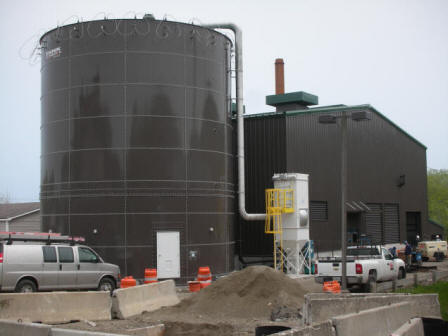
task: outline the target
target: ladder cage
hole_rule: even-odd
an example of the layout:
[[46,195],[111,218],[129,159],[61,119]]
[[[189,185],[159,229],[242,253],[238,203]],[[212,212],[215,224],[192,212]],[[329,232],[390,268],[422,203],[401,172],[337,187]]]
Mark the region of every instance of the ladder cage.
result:
[[272,189],[266,189],[265,194],[266,210],[265,229],[265,233],[270,234],[274,234],[274,246],[273,248],[274,264],[275,269],[283,269],[284,259],[282,234],[283,234],[281,219],[282,214],[287,213],[294,213],[294,194],[293,189],[284,189],[274,188]]

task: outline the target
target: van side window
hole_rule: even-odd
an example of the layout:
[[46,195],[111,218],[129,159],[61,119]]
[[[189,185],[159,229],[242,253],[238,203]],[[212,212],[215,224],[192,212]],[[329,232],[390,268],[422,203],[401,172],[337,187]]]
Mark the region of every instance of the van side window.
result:
[[98,258],[90,249],[82,247],[78,247],[79,259],[80,262],[96,263],[98,262]]
[[70,263],[74,262],[74,256],[72,247],[58,247],[59,259],[60,262],[63,263]]
[[43,246],[42,248],[43,252],[44,262],[49,263],[53,263],[57,262],[56,250],[55,247],[47,246]]

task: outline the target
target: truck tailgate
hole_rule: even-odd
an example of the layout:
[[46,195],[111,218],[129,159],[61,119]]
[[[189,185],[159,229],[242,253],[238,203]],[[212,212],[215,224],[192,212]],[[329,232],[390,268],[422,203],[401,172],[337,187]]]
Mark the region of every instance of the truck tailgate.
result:
[[[339,260],[319,260],[318,263],[318,276],[324,277],[327,276],[331,277],[332,276],[341,276],[342,272],[341,261]],[[354,275],[355,273],[355,264],[353,260],[351,260],[346,262],[347,268],[347,275]]]

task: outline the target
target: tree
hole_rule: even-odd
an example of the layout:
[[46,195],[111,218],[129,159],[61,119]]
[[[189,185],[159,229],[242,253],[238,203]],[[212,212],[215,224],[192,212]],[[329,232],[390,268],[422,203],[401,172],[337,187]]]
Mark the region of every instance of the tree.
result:
[[445,232],[448,232],[448,170],[444,169],[439,170],[433,169],[429,169],[428,174],[428,202],[429,218],[441,224],[445,227]]

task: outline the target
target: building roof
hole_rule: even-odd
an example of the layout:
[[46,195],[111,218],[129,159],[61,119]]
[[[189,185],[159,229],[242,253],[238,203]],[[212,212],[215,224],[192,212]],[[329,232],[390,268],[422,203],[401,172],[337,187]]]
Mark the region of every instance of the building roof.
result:
[[398,130],[413,141],[422,147],[426,149],[427,147],[415,138],[401,128],[372,106],[369,104],[355,105],[349,106],[340,104],[342,105],[335,105],[318,107],[301,110],[290,111],[282,112],[271,112],[245,115],[245,118],[251,118],[270,117],[277,116],[282,114],[289,115],[311,114],[313,113],[336,112],[341,111],[358,110],[362,109],[364,110],[368,110],[376,114]]
[[441,224],[435,221],[436,220],[428,219],[429,223],[431,223],[431,224],[439,227],[443,229],[445,229],[445,227]]
[[20,216],[34,211],[38,211],[40,208],[40,202],[30,202],[26,203],[10,203],[0,204],[0,219],[7,219]]

